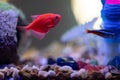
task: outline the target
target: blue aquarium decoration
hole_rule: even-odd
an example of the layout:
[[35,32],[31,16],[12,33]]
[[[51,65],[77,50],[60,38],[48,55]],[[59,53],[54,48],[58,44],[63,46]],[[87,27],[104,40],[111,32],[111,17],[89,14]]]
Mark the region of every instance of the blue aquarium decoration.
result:
[[120,55],[119,53],[120,49],[119,51],[120,39],[120,5],[118,4],[111,4],[105,3],[105,4],[101,12],[101,14],[103,21],[103,29],[109,30],[115,33],[115,37],[111,38],[104,38],[103,42],[104,41],[105,42],[106,50],[104,50],[104,56],[105,54],[104,63],[105,64],[110,60],[115,57],[115,56]]
[[103,5],[104,5],[106,0],[101,0],[102,4]]
[[[120,54],[120,48],[119,50],[120,42],[120,26],[119,28],[120,24],[120,4],[116,4],[120,2],[119,1],[117,2],[118,1],[103,0],[102,0],[103,6],[102,10],[101,11],[101,16],[103,21],[102,25],[102,29],[98,31],[104,30],[103,31],[105,32],[102,32],[107,34],[107,32],[110,32],[114,34],[114,36],[112,37],[105,37],[103,36],[99,38],[102,43],[103,41],[103,45],[100,45],[102,46],[98,48],[102,48],[99,50],[103,50],[102,54],[104,54],[103,63],[101,64],[106,65],[109,61],[110,60],[114,58],[112,57],[119,56]],[[92,33],[95,34],[97,33]],[[101,34],[100,32],[99,35]]]
[[116,67],[119,71],[120,69],[120,57],[119,56],[115,56],[111,61],[109,61],[108,65],[109,65]]

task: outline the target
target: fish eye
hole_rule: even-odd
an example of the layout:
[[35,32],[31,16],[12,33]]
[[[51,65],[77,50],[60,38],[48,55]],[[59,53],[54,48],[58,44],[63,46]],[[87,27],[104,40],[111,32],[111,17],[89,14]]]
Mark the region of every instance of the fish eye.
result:
[[58,16],[55,16],[55,19],[58,19]]

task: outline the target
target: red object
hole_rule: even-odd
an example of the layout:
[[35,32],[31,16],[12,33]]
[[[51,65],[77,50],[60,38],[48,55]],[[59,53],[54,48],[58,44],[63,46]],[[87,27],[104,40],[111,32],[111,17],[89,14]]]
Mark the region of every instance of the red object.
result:
[[44,36],[47,32],[48,34],[48,31],[52,28],[53,28],[60,22],[61,16],[58,14],[50,13],[46,13],[46,14],[31,16],[34,18],[33,21],[34,22],[31,22],[28,26],[24,27],[20,27],[23,28],[26,32],[26,36],[27,38],[27,33],[29,30],[33,30],[31,31],[36,32],[35,35],[36,33],[40,35],[40,38],[42,36],[43,38],[43,34]]
[[84,70],[85,69],[89,71],[98,71],[104,68],[104,66],[95,66],[91,65],[88,65],[84,66]]
[[82,61],[79,61],[77,62],[79,66],[79,69],[83,68],[84,66],[88,65],[88,64]]

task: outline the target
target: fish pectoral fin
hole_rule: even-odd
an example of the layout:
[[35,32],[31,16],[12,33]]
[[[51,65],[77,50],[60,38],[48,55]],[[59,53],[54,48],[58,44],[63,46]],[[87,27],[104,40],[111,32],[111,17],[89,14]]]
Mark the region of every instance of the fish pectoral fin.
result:
[[31,30],[33,36],[40,40],[44,38],[47,33],[43,33]]
[[55,27],[53,26],[55,25],[49,25],[46,27],[51,28]]

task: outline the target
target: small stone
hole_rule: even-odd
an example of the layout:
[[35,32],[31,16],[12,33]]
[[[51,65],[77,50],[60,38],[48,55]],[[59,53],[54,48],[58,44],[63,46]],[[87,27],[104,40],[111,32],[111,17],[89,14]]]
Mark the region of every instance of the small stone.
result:
[[3,68],[5,69],[0,69],[0,72],[4,72],[3,73],[7,75],[5,76],[9,76],[12,72],[12,70],[10,69],[8,69],[8,67]]
[[39,71],[38,76],[44,77],[44,78],[48,76],[48,72],[46,71]]
[[54,80],[70,80],[70,73],[64,72],[66,73],[62,72],[58,72],[56,75],[56,79]]
[[112,78],[112,74],[109,72],[108,71],[105,75],[105,79],[109,79]]
[[39,72],[39,68],[36,66],[32,66],[32,69],[30,73],[31,73],[31,75],[37,76],[38,72]]
[[69,66],[63,66],[58,69],[63,72],[67,72],[71,73],[73,71],[71,67]]
[[0,72],[0,80],[3,80],[5,77],[4,73]]
[[26,65],[20,70],[22,71],[26,70],[24,71],[28,70],[26,71],[31,71],[32,69],[33,68],[28,65]]
[[39,70],[39,68],[37,66],[33,65],[32,68],[33,69]]
[[93,72],[88,72],[88,77],[86,78],[89,78],[91,80],[104,80],[104,77],[101,72],[95,71]]
[[74,71],[74,72],[70,74],[71,79],[72,78],[77,77],[81,76],[80,75],[78,71]]
[[57,73],[61,70],[59,70],[60,66],[56,66],[58,65],[54,66],[54,70],[56,74]]
[[40,69],[42,71],[48,71],[50,69],[50,65],[43,65],[45,66],[41,66]]
[[19,74],[19,70],[16,68],[11,68],[13,72],[12,75],[13,78],[18,78]]
[[53,70],[49,70],[48,72],[48,76],[55,76],[56,74]]
[[30,72],[26,70],[22,71],[20,71],[19,74],[21,76],[22,80],[30,80],[31,76]]
[[80,73],[81,78],[85,79],[87,76],[87,71],[86,70],[82,68],[82,69],[79,70],[79,75]]

